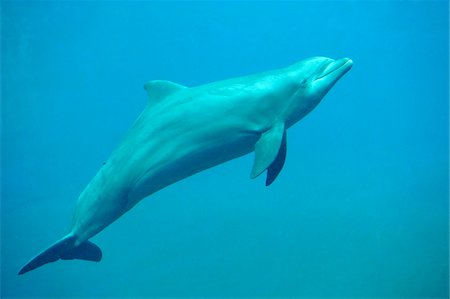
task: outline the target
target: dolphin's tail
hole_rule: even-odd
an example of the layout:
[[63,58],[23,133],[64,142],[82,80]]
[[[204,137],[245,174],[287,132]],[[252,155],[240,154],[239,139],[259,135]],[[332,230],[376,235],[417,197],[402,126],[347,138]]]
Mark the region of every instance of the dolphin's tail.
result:
[[96,245],[90,241],[86,241],[76,246],[75,247],[76,237],[72,235],[68,235],[57,242],[36,256],[32,259],[20,270],[18,274],[21,275],[48,263],[56,261],[60,259],[65,260],[77,259],[93,261],[99,262],[102,257],[102,253],[100,248]]

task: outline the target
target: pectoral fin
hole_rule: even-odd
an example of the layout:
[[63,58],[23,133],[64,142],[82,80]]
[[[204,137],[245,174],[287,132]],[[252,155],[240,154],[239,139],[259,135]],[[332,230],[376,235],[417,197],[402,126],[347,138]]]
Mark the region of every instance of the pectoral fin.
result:
[[269,130],[262,134],[260,138],[255,145],[255,160],[251,174],[251,178],[254,178],[258,176],[268,168],[266,183],[266,186],[270,185],[275,179],[281,170],[284,164],[286,153],[286,132],[284,123],[279,122]]
[[273,183],[280,172],[284,165],[286,156],[287,148],[287,143],[286,130],[285,130],[282,138],[282,142],[277,155],[275,159],[269,167],[267,171],[266,183],[266,187]]

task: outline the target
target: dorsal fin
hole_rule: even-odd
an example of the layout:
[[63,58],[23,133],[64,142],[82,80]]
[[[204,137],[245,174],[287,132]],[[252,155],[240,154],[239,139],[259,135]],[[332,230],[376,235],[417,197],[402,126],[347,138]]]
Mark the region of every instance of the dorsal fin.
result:
[[145,91],[146,90],[149,97],[149,101],[154,102],[158,102],[160,101],[171,94],[184,89],[188,87],[186,87],[181,85],[170,81],[162,80],[155,80],[147,82],[144,86]]

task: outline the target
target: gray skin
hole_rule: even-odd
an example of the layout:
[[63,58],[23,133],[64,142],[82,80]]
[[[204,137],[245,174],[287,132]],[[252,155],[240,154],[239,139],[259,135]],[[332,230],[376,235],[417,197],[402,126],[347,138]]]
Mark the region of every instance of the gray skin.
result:
[[18,274],[23,274],[46,263],[61,259],[81,259],[98,261],[102,258],[100,249],[87,240],[101,231],[144,198],[173,183],[201,171],[246,154],[255,151],[255,160],[251,174],[251,179],[268,170],[267,186],[273,182],[283,166],[286,153],[286,130],[314,109],[329,90],[351,67],[353,62],[347,58],[336,60],[323,57],[312,57],[285,68],[248,76],[230,79],[190,88],[167,81],[151,81],[145,85],[149,98],[148,104],[131,128],[122,142],[80,195],[69,234],[30,261]]

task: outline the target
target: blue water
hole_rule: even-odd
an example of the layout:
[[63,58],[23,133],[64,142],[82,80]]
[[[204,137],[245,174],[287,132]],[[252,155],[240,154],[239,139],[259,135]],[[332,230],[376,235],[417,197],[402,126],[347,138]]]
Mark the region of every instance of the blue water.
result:
[[[448,1],[226,2],[1,2],[2,163],[1,224],[1,297],[404,297],[440,298],[449,296],[449,146],[449,74]],[[190,86],[278,68],[317,54],[333,58],[351,57],[355,64],[312,113],[288,131],[288,154],[285,168],[272,186],[264,187],[264,178],[248,179],[254,154],[232,161],[189,178],[154,194],[91,240],[104,250],[102,262],[60,261],[18,277],[17,272],[30,258],[68,232],[77,196],[115,148],[145,105],[147,97],[142,87],[147,80],[164,79]]]

